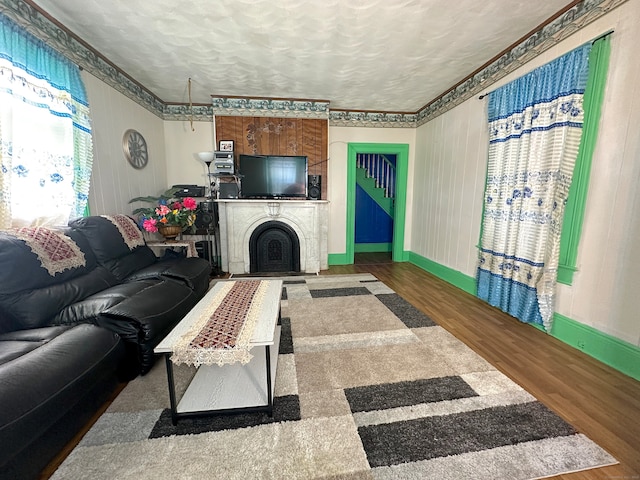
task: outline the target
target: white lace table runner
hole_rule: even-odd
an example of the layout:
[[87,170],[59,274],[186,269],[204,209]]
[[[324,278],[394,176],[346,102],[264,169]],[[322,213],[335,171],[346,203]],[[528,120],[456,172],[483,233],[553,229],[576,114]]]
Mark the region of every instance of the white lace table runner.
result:
[[195,366],[216,364],[220,366],[237,362],[244,364],[248,363],[252,357],[249,351],[256,323],[259,318],[268,282],[256,280],[226,282],[209,303],[188,331],[180,337],[174,346],[171,359],[174,364],[186,364]]

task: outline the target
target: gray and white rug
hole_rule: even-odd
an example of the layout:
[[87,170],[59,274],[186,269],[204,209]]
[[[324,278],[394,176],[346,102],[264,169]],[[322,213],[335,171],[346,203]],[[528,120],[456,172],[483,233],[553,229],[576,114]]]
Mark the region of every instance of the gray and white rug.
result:
[[[285,278],[282,305],[282,331],[273,418],[261,413],[181,420],[177,427],[171,424],[164,362],[158,361],[150,373],[131,381],[55,473],[52,479],[314,479],[533,479],[613,464],[615,459],[370,274]],[[183,391],[194,370],[183,366],[175,368],[179,392]]]

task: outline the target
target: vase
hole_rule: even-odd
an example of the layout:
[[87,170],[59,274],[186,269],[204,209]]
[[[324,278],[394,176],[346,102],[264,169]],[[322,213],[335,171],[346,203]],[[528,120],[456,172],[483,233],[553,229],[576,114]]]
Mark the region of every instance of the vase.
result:
[[158,227],[159,233],[163,235],[164,238],[168,241],[175,241],[177,236],[182,233],[182,227],[178,225],[162,225]]

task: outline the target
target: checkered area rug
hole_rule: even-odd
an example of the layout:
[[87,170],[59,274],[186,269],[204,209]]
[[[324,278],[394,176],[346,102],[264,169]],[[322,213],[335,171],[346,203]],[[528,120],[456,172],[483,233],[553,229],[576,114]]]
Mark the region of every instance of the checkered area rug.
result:
[[[282,297],[282,328],[277,369],[273,418],[261,413],[181,420],[176,427],[170,421],[165,371],[160,361],[148,375],[132,380],[54,475],[54,479],[86,477],[91,478],[261,478],[406,479],[532,479],[616,463],[615,459],[409,303],[370,274],[284,278]],[[177,370],[178,390],[184,390],[194,372],[186,368]]]

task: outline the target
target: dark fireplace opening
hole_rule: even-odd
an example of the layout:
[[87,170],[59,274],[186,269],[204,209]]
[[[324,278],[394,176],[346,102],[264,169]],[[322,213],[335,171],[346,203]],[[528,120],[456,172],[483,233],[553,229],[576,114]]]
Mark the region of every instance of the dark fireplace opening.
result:
[[250,264],[250,273],[300,272],[300,248],[298,236],[294,230],[286,224],[278,221],[268,221],[257,227],[251,235],[249,244]]

